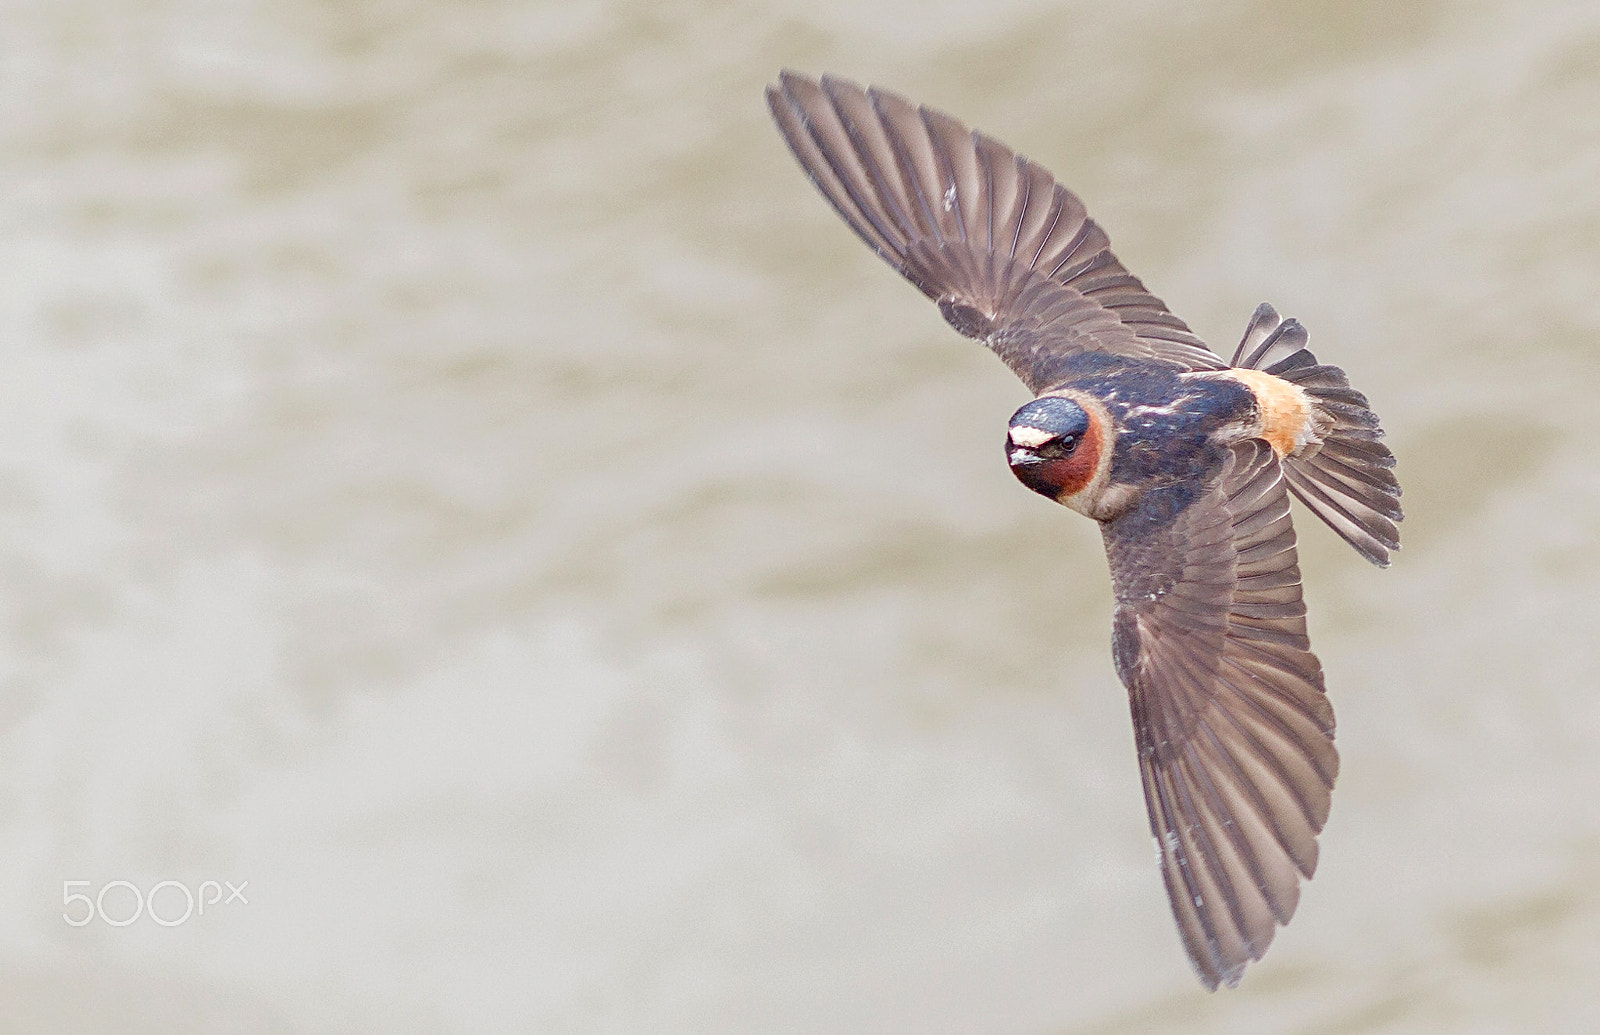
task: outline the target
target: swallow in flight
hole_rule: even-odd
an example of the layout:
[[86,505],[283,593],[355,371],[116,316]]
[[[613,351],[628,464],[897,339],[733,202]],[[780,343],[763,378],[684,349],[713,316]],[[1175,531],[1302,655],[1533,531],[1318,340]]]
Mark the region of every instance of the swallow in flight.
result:
[[1321,665],[1309,647],[1289,499],[1291,493],[1371,562],[1384,567],[1397,543],[1400,489],[1378,419],[1338,367],[1317,363],[1303,327],[1264,304],[1255,311],[1230,362],[1225,362],[1124,268],[1079,199],[1042,167],[943,113],[843,79],[786,73],[766,91],[771,114],[803,170],[843,219],[874,251],[932,299],[951,326],[994,351],[1036,396],[1010,418],[1005,452],[1021,484],[1100,523],[1114,588],[1112,657],[1129,695],[1150,825],[1182,944],[1205,987],[1233,986],[1297,909],[1300,879],[1312,877],[1339,762]]

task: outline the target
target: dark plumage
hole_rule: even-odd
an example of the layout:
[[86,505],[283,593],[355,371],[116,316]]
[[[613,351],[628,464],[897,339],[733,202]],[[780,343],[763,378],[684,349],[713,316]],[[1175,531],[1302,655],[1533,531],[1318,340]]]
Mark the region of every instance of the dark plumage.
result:
[[1089,416],[1083,408],[1069,399],[1058,397],[1044,397],[1030,402],[1017,410],[1009,422],[1012,428],[1029,427],[1041,430],[1057,436],[1081,437],[1089,428]]
[[807,175],[856,233],[938,305],[950,325],[990,347],[1038,397],[1015,413],[1008,429],[1008,461],[1023,484],[1100,522],[1114,587],[1113,657],[1130,697],[1146,801],[1170,902],[1185,949],[1205,986],[1233,985],[1295,912],[1301,879],[1311,877],[1339,763],[1321,667],[1308,644],[1288,496],[1292,492],[1366,557],[1382,566],[1398,543],[1399,489],[1376,416],[1338,368],[1317,364],[1299,324],[1262,305],[1228,365],[1121,265],[1080,201],[1039,166],[943,114],[831,76],[818,81],[787,71],[766,94],[774,119]]

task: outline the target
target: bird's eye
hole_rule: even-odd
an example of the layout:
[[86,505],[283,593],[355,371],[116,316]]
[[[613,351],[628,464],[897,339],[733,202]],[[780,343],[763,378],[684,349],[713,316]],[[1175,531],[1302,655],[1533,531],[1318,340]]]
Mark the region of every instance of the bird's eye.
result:
[[1041,454],[1051,459],[1063,458],[1070,455],[1074,450],[1077,444],[1076,436],[1067,434],[1046,443],[1040,450]]

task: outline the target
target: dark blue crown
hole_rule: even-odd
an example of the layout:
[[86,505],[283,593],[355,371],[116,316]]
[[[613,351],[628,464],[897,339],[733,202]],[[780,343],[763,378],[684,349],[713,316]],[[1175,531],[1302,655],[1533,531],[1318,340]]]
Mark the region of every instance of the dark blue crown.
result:
[[1037,399],[1021,407],[1011,418],[1010,427],[1025,426],[1035,428],[1059,437],[1070,435],[1080,438],[1089,428],[1089,417],[1083,408],[1069,399],[1058,397],[1047,397]]

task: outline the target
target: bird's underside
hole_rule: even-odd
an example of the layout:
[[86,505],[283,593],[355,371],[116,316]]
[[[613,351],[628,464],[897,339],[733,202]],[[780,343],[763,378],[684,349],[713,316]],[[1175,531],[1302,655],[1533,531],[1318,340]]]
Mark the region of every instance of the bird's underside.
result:
[[[1288,498],[1293,492],[1366,557],[1383,565],[1397,543],[1398,489],[1375,416],[1337,368],[1316,363],[1300,325],[1259,308],[1231,364],[1214,353],[1120,264],[1079,200],[1041,167],[941,113],[841,79],[785,73],[767,95],[774,119],[809,178],[863,240],[932,299],[954,328],[990,346],[1037,396],[1061,394],[1123,371],[1149,371],[1153,381],[1225,379],[1249,387],[1262,415],[1255,428],[1216,437],[1194,479],[1133,478],[1130,455],[1159,455],[1164,442],[1146,439],[1125,417],[1140,400],[1112,395],[1083,402],[1116,425],[1106,462],[1120,508],[1083,510],[1101,519],[1114,588],[1113,653],[1131,702],[1144,790],[1165,884],[1185,949],[1206,987],[1235,983],[1295,912],[1301,879],[1312,876],[1338,764],[1321,666],[1309,648]],[[1274,392],[1304,426],[1268,425],[1266,399]],[[1020,449],[1046,440],[1050,433],[1031,427]]]

